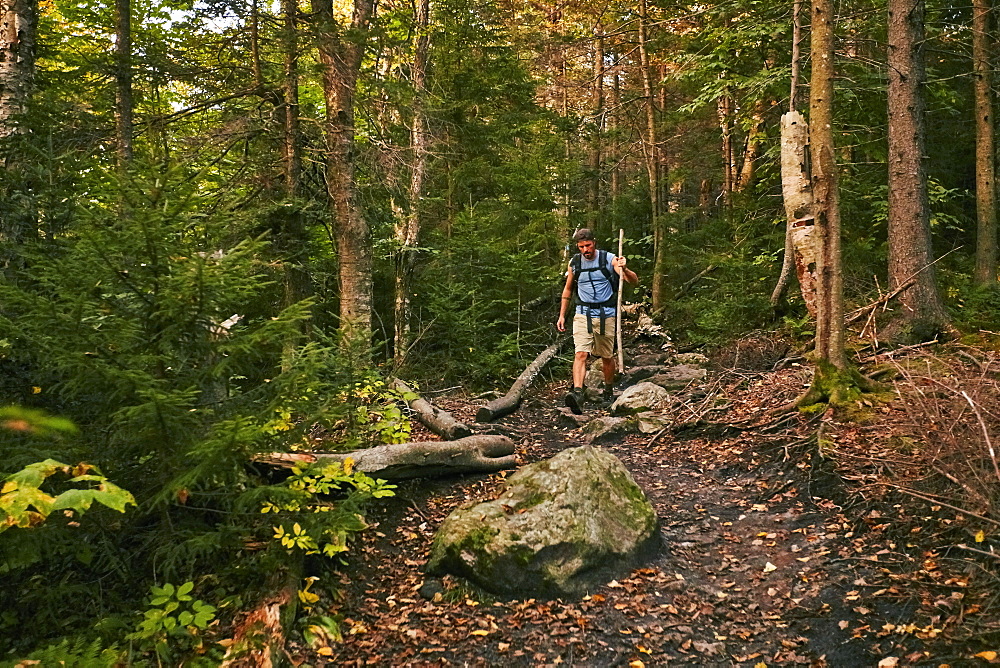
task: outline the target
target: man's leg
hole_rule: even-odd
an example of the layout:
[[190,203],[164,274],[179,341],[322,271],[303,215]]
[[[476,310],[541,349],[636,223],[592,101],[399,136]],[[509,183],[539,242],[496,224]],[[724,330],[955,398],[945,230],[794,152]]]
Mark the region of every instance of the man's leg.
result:
[[573,323],[573,329],[575,353],[572,371],[572,386],[565,398],[565,405],[569,407],[574,414],[582,414],[582,408],[584,401],[583,389],[586,375],[587,362],[590,350],[593,346],[593,336],[587,330],[585,317],[575,316]]
[[586,376],[589,353],[584,351],[579,351],[575,353],[572,373],[573,387],[582,390],[584,386]]
[[613,390],[615,382],[617,364],[615,357],[602,357],[602,368],[604,379],[603,399],[608,400],[613,399]]

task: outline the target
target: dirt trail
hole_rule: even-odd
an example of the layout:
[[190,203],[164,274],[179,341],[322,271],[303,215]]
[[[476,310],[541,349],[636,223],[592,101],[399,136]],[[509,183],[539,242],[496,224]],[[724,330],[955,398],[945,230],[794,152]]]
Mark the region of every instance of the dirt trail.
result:
[[[659,511],[664,548],[643,567],[579,600],[497,602],[456,580],[426,581],[422,569],[434,531],[450,510],[466,501],[492,498],[503,481],[500,475],[413,482],[400,486],[399,495],[369,519],[379,524],[353,551],[340,579],[346,596],[332,607],[342,618],[344,642],[332,645],[333,656],[308,658],[312,665],[432,666],[655,666],[662,665],[735,666],[786,665],[847,666],[968,665],[973,648],[945,641],[940,628],[942,615],[969,603],[963,592],[969,583],[926,565],[926,549],[915,543],[902,544],[877,511],[864,508],[864,517],[844,511],[840,481],[826,470],[810,437],[822,418],[797,417],[757,430],[702,426],[678,434],[639,435],[602,445],[621,459]],[[523,462],[536,461],[582,443],[579,432],[559,426],[558,400],[563,388],[555,386],[535,393],[524,408],[490,427],[516,438]],[[802,375],[791,371],[768,376],[766,391],[773,404],[798,391]],[[731,396],[734,414],[758,400],[761,390],[744,381],[746,397]],[[476,411],[470,401],[447,405],[463,420]]]

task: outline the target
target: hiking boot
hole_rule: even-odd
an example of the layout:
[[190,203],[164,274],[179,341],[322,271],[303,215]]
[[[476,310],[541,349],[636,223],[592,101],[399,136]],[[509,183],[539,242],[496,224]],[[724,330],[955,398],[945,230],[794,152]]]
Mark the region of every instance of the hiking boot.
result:
[[584,401],[582,388],[574,388],[566,394],[564,401],[565,405],[576,415],[580,415],[583,413],[582,408]]
[[609,385],[604,388],[602,395],[602,400],[605,404],[610,405],[615,401],[614,388],[613,386]]

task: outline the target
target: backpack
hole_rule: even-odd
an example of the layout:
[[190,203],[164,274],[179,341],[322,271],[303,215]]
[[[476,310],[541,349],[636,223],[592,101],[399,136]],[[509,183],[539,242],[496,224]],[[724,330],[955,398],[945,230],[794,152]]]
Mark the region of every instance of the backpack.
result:
[[[598,250],[598,263],[596,267],[582,269],[582,256],[579,252],[571,258],[570,266],[573,272],[572,294],[576,303],[592,308],[598,307],[617,306],[617,296],[620,286],[620,275],[610,267],[609,252],[604,250]],[[612,297],[605,302],[593,303],[582,302],[579,297],[578,284],[582,272],[592,272],[599,270],[612,285]]]

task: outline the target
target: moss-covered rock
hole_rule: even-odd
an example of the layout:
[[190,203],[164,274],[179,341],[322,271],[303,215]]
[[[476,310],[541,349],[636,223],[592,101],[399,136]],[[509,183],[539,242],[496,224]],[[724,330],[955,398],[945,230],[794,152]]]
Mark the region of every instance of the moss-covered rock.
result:
[[654,508],[619,460],[605,450],[589,446],[566,450],[552,459],[527,466],[510,478],[508,488],[499,499],[454,511],[443,523],[434,541],[426,571],[433,575],[454,574],[465,578],[490,592],[510,596],[554,597],[578,595],[625,573],[646,558],[659,543],[658,521]]

